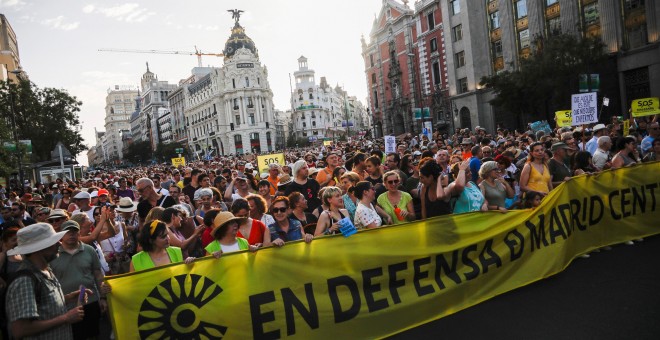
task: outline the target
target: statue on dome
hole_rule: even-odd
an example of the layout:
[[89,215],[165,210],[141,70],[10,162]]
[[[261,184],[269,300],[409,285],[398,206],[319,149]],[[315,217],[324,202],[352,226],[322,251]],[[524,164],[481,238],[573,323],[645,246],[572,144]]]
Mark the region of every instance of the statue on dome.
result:
[[232,10],[228,10],[226,11],[232,13],[232,19],[234,19],[236,24],[238,24],[240,17],[242,12],[244,12],[243,10],[235,9]]

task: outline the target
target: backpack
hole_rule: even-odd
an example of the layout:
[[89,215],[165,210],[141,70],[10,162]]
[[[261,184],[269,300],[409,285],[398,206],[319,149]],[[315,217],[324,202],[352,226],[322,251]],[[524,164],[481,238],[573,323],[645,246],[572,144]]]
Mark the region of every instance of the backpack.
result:
[[39,280],[31,270],[27,269],[22,269],[18,271],[9,275],[7,285],[4,289],[0,290],[0,301],[2,308],[0,308],[0,320],[7,320],[6,315],[6,309],[4,308],[6,301],[6,295],[8,288],[13,281],[21,277],[26,276],[31,278],[33,285],[35,300],[38,306],[41,301],[41,284]]

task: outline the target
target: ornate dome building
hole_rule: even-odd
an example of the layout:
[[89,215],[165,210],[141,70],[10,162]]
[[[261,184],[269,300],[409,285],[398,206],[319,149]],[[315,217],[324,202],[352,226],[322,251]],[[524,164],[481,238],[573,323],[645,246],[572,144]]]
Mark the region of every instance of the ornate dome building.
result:
[[206,68],[202,74],[192,76],[196,80],[187,86],[185,117],[189,133],[189,142],[194,151],[200,156],[208,154],[221,155],[256,153],[267,153],[274,150],[275,142],[274,110],[272,99],[273,95],[268,82],[268,69],[261,64],[255,44],[246,34],[244,28],[239,24],[240,12],[234,9],[235,24],[225,44],[224,53],[224,65],[220,68]]

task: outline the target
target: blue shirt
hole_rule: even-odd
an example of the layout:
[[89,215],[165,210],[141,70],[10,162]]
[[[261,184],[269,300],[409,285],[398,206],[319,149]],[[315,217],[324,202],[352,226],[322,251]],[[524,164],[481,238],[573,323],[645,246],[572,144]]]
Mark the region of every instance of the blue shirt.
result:
[[598,147],[598,141],[597,143],[598,137],[594,136],[586,143],[586,151],[587,151],[593,156],[595,153]]
[[286,242],[291,241],[299,240],[303,238],[304,232],[300,221],[289,218],[289,228],[288,232],[284,232],[280,227],[278,223],[276,222],[268,226],[270,232],[271,238],[271,242],[277,239],[281,239]]
[[644,137],[640,145],[642,153],[645,154],[649,152],[651,150],[654,139],[651,135]]

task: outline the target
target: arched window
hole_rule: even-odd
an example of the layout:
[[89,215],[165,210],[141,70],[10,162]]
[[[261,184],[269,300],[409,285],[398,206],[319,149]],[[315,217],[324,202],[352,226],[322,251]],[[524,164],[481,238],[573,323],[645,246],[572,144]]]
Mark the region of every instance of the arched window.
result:
[[235,147],[237,155],[238,154],[243,154],[244,150],[243,152],[242,136],[240,135],[234,135]]

